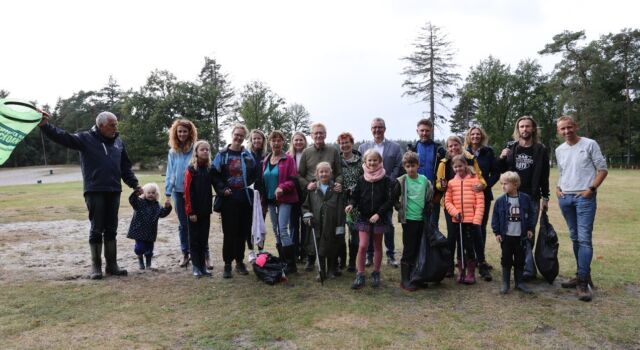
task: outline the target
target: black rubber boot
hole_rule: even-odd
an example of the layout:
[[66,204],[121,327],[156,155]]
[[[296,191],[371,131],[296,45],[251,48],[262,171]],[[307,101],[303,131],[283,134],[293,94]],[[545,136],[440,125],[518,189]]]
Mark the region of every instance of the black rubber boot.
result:
[[144,260],[142,255],[137,255],[139,265],[139,269],[143,270],[145,269],[145,265]]
[[314,270],[314,266],[316,259],[315,255],[308,255],[305,267],[304,266],[305,271],[310,272]]
[[156,270],[155,266],[152,266],[153,256],[145,256],[146,266],[147,269],[152,270]]
[[105,271],[107,275],[122,276],[127,276],[127,270],[124,269],[120,269],[117,263],[117,248],[116,239],[111,241],[105,241],[104,244],[105,257],[106,261],[106,266]]
[[232,265],[229,263],[224,265],[224,268],[222,277],[226,279],[231,278],[233,277],[232,272]]
[[374,288],[378,288],[380,285],[380,272],[378,271],[374,271],[371,275],[372,281],[371,286]]
[[533,291],[532,291],[524,284],[523,279],[523,270],[521,269],[516,269],[514,270],[515,284],[515,289],[517,289],[527,294],[533,294]]
[[410,280],[410,275],[412,270],[412,266],[408,264],[402,263],[401,264],[401,284],[400,284],[402,289],[412,292],[417,290],[416,286],[413,285]]
[[337,257],[327,257],[327,262],[328,268],[327,277],[330,278],[335,278],[340,276],[343,274],[339,271],[338,266]]
[[287,266],[287,274],[297,274],[296,256],[295,251],[295,246],[293,245],[289,245],[291,246],[283,247],[283,250],[285,254],[285,259]]
[[511,268],[508,269],[504,267],[502,269],[502,286],[500,290],[501,295],[502,294],[507,294],[509,289],[510,289],[510,282]]
[[236,267],[235,269],[238,274],[243,275],[248,275],[249,272],[248,271],[246,268],[245,264],[242,262],[236,262]]
[[357,273],[354,281],[351,287],[351,289],[358,290],[356,289],[361,289],[365,284],[365,274],[363,273]]
[[492,276],[488,267],[488,264],[485,262],[483,262],[478,265],[479,272],[481,277],[484,281],[488,282],[492,281]]
[[91,256],[92,266],[92,270],[90,275],[90,279],[96,280],[97,279],[101,279],[103,275],[102,274],[102,257],[101,259],[102,251],[102,243],[90,243]]

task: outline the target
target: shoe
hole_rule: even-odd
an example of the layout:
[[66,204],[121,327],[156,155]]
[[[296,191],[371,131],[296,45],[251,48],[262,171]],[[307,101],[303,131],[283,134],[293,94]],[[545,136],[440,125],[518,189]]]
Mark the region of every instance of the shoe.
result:
[[179,267],[184,268],[188,267],[190,259],[190,255],[187,251],[186,253],[183,253],[183,255],[182,259],[179,264]]
[[226,279],[231,278],[233,277],[232,272],[231,273],[232,267],[230,263],[229,264],[225,264],[224,267],[223,273],[222,277]]
[[393,256],[389,256],[387,260],[387,265],[391,266],[395,268],[398,268],[399,266],[398,262],[396,260]]
[[510,270],[512,269],[506,269],[504,266],[502,269],[502,286],[500,290],[500,294],[507,294],[510,287],[510,274],[511,276]]
[[197,279],[199,279],[203,277],[203,275],[201,269],[200,269],[194,265],[192,265],[192,275]]
[[213,264],[212,266],[210,257],[205,257],[205,265],[207,270],[213,270]]
[[371,284],[372,288],[376,288],[380,287],[380,273],[379,271],[375,271],[371,273],[372,282]]
[[310,272],[314,270],[315,256],[309,255],[307,259],[306,264],[304,268],[306,272]]
[[484,281],[488,282],[492,281],[492,276],[488,267],[489,265],[485,262],[478,264],[478,267],[479,273],[481,277]]
[[475,271],[476,267],[476,261],[474,260],[468,260],[466,263],[466,273],[464,279],[464,283],[468,285],[471,285],[476,283]]
[[211,278],[213,276],[211,272],[210,272],[205,268],[206,269],[202,269],[201,272],[203,277],[207,277]]
[[117,244],[115,239],[111,241],[104,241],[104,248],[106,263],[105,273],[108,275],[121,276],[127,276],[127,270],[123,269],[120,269],[117,263]]
[[458,277],[457,282],[460,283],[464,283],[465,277],[465,270],[462,266],[462,264],[460,260],[458,260],[455,266],[458,270]]
[[338,262],[337,264],[336,258],[327,258],[328,262],[328,266],[327,277],[330,278],[335,278],[341,276],[342,274],[338,267]]
[[284,256],[284,261],[286,265],[285,272],[287,275],[296,274],[297,272],[297,266],[295,260],[295,248],[294,244],[289,246],[283,247],[281,249]]
[[244,263],[242,262],[238,262],[237,261],[235,270],[238,274],[243,275],[248,275],[249,272],[248,272]]
[[[576,288],[578,283],[578,278],[576,273],[576,276],[565,282],[562,282],[561,285],[562,288]],[[591,278],[591,277],[590,273],[587,277],[588,282],[589,286],[593,289],[595,289],[595,287]]]
[[102,261],[101,257],[102,253],[102,243],[90,243],[91,258],[92,264],[92,269],[90,275],[90,279],[95,280],[102,278]]
[[372,266],[373,264],[373,258],[371,257],[367,257],[365,262],[365,266],[368,267]]
[[445,278],[451,278],[455,276],[455,274],[454,265],[452,264],[448,269],[445,275]]
[[139,265],[139,269],[144,270],[145,268],[144,259],[143,261],[143,256],[141,255],[137,255]]
[[587,278],[583,279],[578,278],[578,281],[576,290],[577,288],[578,299],[582,301],[588,302],[592,300],[592,293],[589,287],[588,280]]
[[352,273],[356,271],[355,265],[348,265],[347,270],[347,272]]
[[519,269],[514,269],[515,289],[517,289],[526,294],[533,294],[533,291],[528,288],[524,283],[523,272],[523,270]]
[[411,283],[410,278],[410,276],[413,266],[406,264],[402,263],[400,267],[401,269],[401,282],[400,284],[401,288],[407,291],[412,292],[417,290],[417,287]]
[[365,274],[363,273],[358,272],[352,285],[351,284],[351,289],[358,290],[356,289],[360,289],[365,286]]

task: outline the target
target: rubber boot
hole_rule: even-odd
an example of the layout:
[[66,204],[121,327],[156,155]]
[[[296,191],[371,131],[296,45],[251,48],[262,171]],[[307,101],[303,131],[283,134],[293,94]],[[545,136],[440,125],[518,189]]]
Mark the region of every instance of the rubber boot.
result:
[[358,246],[356,245],[350,244],[349,247],[349,257],[347,271],[350,272],[355,272],[356,270],[356,259],[358,250]]
[[228,279],[233,277],[232,272],[232,267],[231,263],[225,263],[223,273],[223,278]]
[[466,264],[466,274],[464,278],[464,283],[470,285],[475,284],[476,282],[475,272],[476,266],[476,261],[471,259],[469,259]]
[[146,268],[153,271],[157,270],[156,266],[152,265],[153,261],[153,256],[145,256],[146,264]]
[[502,294],[507,294],[510,287],[510,282],[511,268],[506,269],[508,268],[503,267],[502,270],[502,286],[500,290],[501,295]]
[[533,291],[532,291],[524,284],[523,279],[524,281],[523,274],[523,269],[514,269],[515,289],[517,289],[521,291],[526,294],[533,294]]
[[380,277],[380,273],[379,271],[375,271],[371,273],[372,282],[371,284],[372,288],[376,288],[380,287],[381,281]]
[[492,276],[490,272],[489,266],[486,262],[478,263],[478,267],[479,273],[481,277],[484,281],[488,282],[492,281]]
[[104,241],[104,252],[106,261],[106,265],[105,272],[107,275],[122,276],[127,276],[127,270],[123,269],[120,269],[117,263],[117,248],[116,240],[110,241]]
[[249,273],[247,269],[246,268],[245,264],[241,261],[242,262],[236,262],[236,267],[235,269],[238,274],[243,275],[248,275]]
[[344,270],[347,264],[347,248],[343,238],[342,239],[342,240],[339,247],[338,258],[338,262],[337,266],[338,270]]
[[400,285],[402,289],[412,292],[417,290],[416,286],[413,285],[410,280],[410,275],[412,270],[412,266],[408,264],[402,263],[401,264],[401,283]]
[[335,278],[341,276],[342,274],[338,267],[338,257],[334,256],[335,257],[327,257],[327,262],[328,268],[327,277],[330,278]]
[[288,271],[289,274],[296,274],[298,273],[297,269],[296,258],[295,246],[293,245],[289,245],[291,246],[284,247],[284,249],[287,261]]
[[576,286],[577,291],[578,299],[582,301],[588,302],[592,300],[592,293],[590,289],[589,290],[588,278],[578,278],[577,287]]
[[190,258],[190,256],[188,252],[184,253],[182,259],[179,264],[179,267],[183,268],[187,268],[189,264]]
[[92,270],[90,274],[90,279],[96,280],[97,279],[101,279],[103,275],[102,274],[102,257],[101,259],[102,251],[102,243],[90,243],[91,258],[92,264]]
[[351,288],[355,290],[360,289],[365,286],[365,274],[360,272],[358,272],[352,285]]
[[141,255],[137,255],[139,265],[139,269],[144,270],[145,268],[145,264],[143,258],[143,256]]
[[310,272],[314,270],[314,266],[316,259],[315,255],[308,255],[305,267],[304,266],[305,271]]
[[465,277],[465,270],[462,265],[462,263],[459,259],[455,265],[458,271],[458,277],[457,282],[460,283],[464,283]]

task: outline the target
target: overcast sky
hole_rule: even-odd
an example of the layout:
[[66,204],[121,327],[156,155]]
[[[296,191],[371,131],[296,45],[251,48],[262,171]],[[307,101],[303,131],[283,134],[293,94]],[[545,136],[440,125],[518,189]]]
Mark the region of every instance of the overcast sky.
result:
[[[313,120],[327,124],[329,141],[333,141],[339,132],[351,131],[358,140],[371,138],[369,124],[373,116],[387,119],[387,138],[414,139],[415,123],[428,107],[402,95],[402,57],[411,54],[413,42],[426,22],[442,27],[456,50],[458,70],[464,78],[471,67],[491,55],[514,67],[523,58],[537,58],[549,72],[560,57],[541,57],[536,53],[557,34],[565,30],[586,30],[588,40],[628,27],[637,28],[639,23],[640,1],[509,1],[458,0],[454,1],[347,1],[117,1],[21,1],[3,2],[0,20],[3,35],[0,50],[0,88],[11,91],[11,97],[37,101],[54,105],[58,97],[67,98],[79,90],[97,90],[104,86],[111,74],[124,89],[139,89],[153,69],[166,69],[182,80],[195,80],[206,56],[215,57],[229,76],[237,92],[251,80],[261,80],[289,103],[302,103],[310,112]],[[437,138],[445,137],[449,130],[445,127],[436,133]]]

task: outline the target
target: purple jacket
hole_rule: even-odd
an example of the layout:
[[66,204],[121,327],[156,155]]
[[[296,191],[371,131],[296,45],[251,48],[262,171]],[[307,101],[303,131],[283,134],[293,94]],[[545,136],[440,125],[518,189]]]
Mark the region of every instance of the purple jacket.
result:
[[[295,160],[290,156],[284,153],[283,152],[278,163],[278,187],[282,189],[283,193],[277,202],[283,203],[294,204],[298,202],[299,198],[294,181],[298,174]],[[267,162],[269,162],[271,157],[271,152],[263,158],[262,165],[262,170],[260,174],[261,185],[259,186],[262,198],[266,198],[266,186],[265,186],[262,178],[266,167]]]

